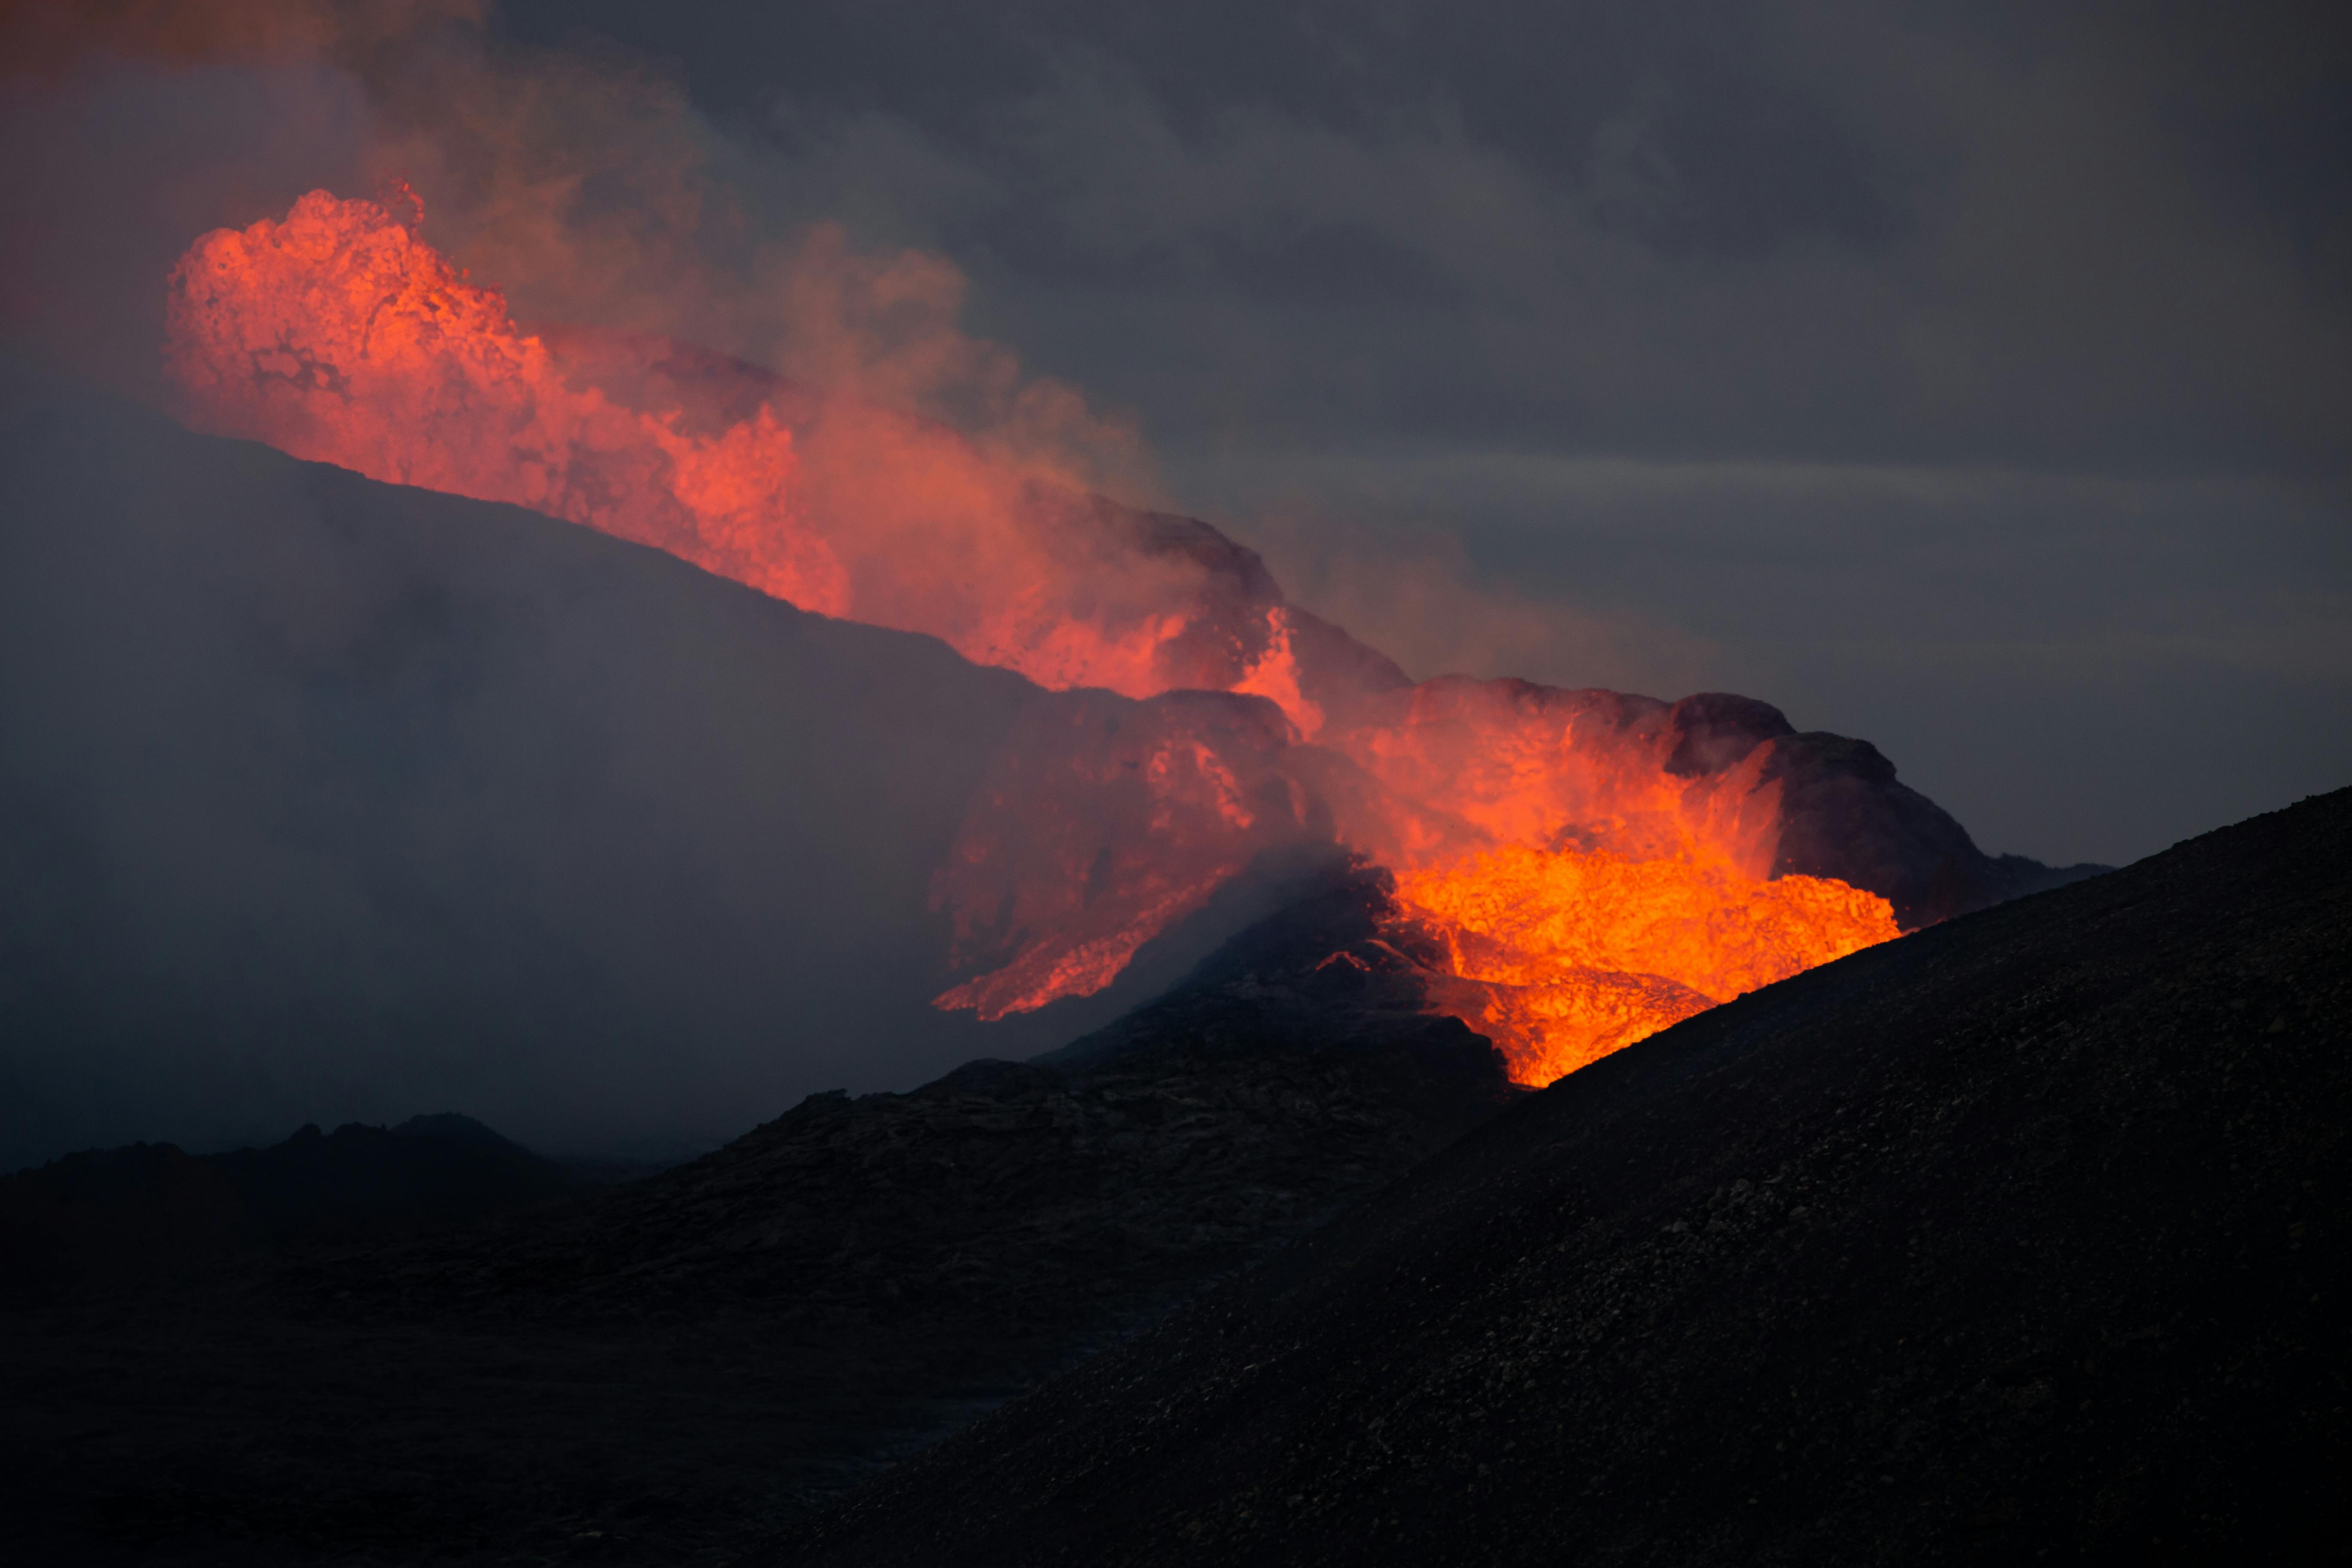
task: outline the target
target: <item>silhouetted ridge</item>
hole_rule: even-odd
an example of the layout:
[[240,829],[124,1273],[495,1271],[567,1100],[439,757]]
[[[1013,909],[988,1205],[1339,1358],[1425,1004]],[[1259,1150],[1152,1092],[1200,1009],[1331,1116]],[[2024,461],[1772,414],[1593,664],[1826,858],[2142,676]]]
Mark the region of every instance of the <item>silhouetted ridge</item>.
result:
[[388,1130],[394,1136],[469,1144],[484,1148],[513,1150],[520,1147],[478,1121],[454,1111],[416,1115]]
[[[278,1145],[201,1157],[226,1174],[260,1226],[276,1237],[297,1237],[320,1233],[471,1224],[568,1193],[578,1184],[566,1172],[467,1118],[446,1113],[407,1122],[394,1131],[348,1122],[328,1135],[310,1124]],[[422,1120],[432,1131],[413,1131]]]
[[220,1266],[241,1256],[291,1243],[472,1225],[570,1193],[581,1184],[573,1176],[469,1118],[446,1113],[414,1119],[391,1131],[351,1122],[328,1134],[308,1124],[279,1144],[193,1157],[166,1143],[79,1152],[0,1179],[0,1273],[16,1295],[37,1294],[89,1283],[122,1282]]
[[1772,740],[1764,777],[1781,784],[1782,828],[1774,872],[1834,878],[1888,897],[1904,929],[1912,930],[2013,898],[2095,876],[2113,868],[2089,863],[2054,868],[2022,856],[1984,854],[1959,823],[1928,798],[1897,781],[1894,765],[1868,742],[1819,732],[1789,734]]
[[1420,969],[1392,955],[1376,971],[1331,960],[1373,942],[1386,879],[1357,868],[1331,867],[1289,884],[1317,889],[1233,937],[1160,1000],[1065,1049],[1028,1062],[977,1059],[908,1093],[821,1093],[703,1159],[466,1244],[427,1247],[388,1262],[337,1265],[340,1289],[392,1288],[417,1300],[502,1294],[597,1309],[618,1302],[693,1311],[727,1300],[778,1310],[812,1345],[847,1332],[868,1368],[892,1362],[869,1338],[960,1342],[968,1375],[1000,1385],[1073,1336],[1115,1329],[1312,1225],[1500,1109],[1517,1095],[1493,1047],[1456,1020],[1426,1013]]
[[1704,1013],[1538,1093],[1260,1269],[896,1470],[785,1554],[810,1564],[1704,1563],[2321,1561],[2341,1552],[2352,1436],[2345,1310],[2352,1267],[2341,1200],[2352,1182],[2352,790],[2200,837],[2125,870],[1914,933]]
[[[470,1120],[444,1113],[386,1130],[348,1127],[210,1162],[157,1147],[58,1162],[84,1182],[163,1188],[176,1207],[147,1203],[145,1237],[186,1234],[209,1197],[247,1244],[157,1293],[81,1296],[69,1312],[17,1312],[0,1340],[9,1373],[42,1383],[67,1409],[108,1408],[104,1440],[69,1453],[26,1442],[0,1454],[40,1501],[11,1525],[58,1562],[137,1561],[231,1542],[236,1563],[310,1562],[365,1520],[375,1561],[535,1559],[596,1539],[629,1563],[722,1561],[890,1461],[1267,1255],[1501,1109],[1517,1096],[1487,1041],[1423,1009],[1422,969],[1376,942],[1385,881],[1323,858],[1263,868],[1280,910],[1250,924],[1095,1052],[1055,1063],[976,1059],[908,1093],[819,1094],[698,1161],[470,1229],[329,1232],[317,1211],[380,1211],[384,1180],[419,1159],[495,1163],[521,1152]],[[396,1507],[383,1501],[385,1475],[404,1479]],[[123,1521],[151,1520],[146,1535],[119,1541]]]

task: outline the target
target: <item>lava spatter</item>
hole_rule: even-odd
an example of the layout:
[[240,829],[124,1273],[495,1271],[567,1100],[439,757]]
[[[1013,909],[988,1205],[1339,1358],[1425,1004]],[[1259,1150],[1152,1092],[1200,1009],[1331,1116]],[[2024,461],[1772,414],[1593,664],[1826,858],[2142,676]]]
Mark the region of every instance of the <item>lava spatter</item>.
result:
[[[934,422],[664,341],[518,326],[499,291],[473,282],[420,237],[421,206],[341,199],[319,190],[278,219],[203,236],[171,274],[166,360],[194,423],[383,479],[521,505],[660,549],[809,610],[922,633],[1075,699],[1015,735],[931,886],[965,979],[937,1000],[992,1018],[1102,990],[1146,943],[1266,851],[1320,836],[1395,871],[1399,915],[1431,935],[1452,972],[1432,999],[1496,1039],[1519,1081],[1538,1084],[1713,1004],[1897,934],[1887,900],[1836,881],[1770,875],[1780,820],[1769,741],[1717,772],[1678,770],[1654,700],[1453,678],[1410,685],[1376,654],[1286,603],[1256,557],[1200,524],[1116,508],[1061,474],[970,440]],[[1141,709],[1099,711],[1087,689],[1141,701]]]

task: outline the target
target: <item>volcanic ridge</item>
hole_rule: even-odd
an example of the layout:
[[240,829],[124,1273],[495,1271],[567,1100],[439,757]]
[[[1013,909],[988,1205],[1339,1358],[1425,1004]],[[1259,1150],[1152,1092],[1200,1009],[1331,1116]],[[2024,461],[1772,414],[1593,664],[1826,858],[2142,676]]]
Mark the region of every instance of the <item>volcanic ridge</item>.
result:
[[2352,789],[2199,837],[2119,872],[1948,922],[1752,994],[1611,1057],[1527,1100],[1264,1268],[905,1465],[772,1561],[814,1563],[1696,1563],[2335,1560],[2352,1493],[2352,1355],[2343,1206],[2352,1122]]
[[[1657,699],[1402,671],[1284,598],[1257,557],[1208,526],[1001,471],[959,437],[670,343],[523,333],[377,206],[320,197],[219,246],[274,245],[297,284],[324,266],[394,290],[394,321],[473,321],[488,380],[451,404],[447,336],[349,333],[305,292],[176,294],[187,384],[270,399],[213,423],[424,489],[202,435],[15,368],[0,376],[0,805],[15,909],[0,911],[0,974],[22,1028],[0,1135],[52,1152],[73,1127],[238,1116],[356,1083],[469,1085],[489,1119],[740,1121],[779,1073],[937,1070],[982,1044],[1045,1057],[971,1062],[908,1094],[818,1095],[699,1161],[603,1191],[463,1119],[344,1128],[219,1156],[154,1144],[74,1156],[0,1182],[19,1538],[82,1562],[709,1560],[774,1549],[825,1561],[1500,1560],[1586,1541],[1597,1555],[1853,1558],[1875,1542],[2176,1543],[2246,1517],[2180,1458],[2207,1440],[2275,1459],[2243,1492],[2293,1524],[2340,1441],[2341,1365],[2311,1325],[2336,1289],[2325,1215],[2342,994],[2317,977],[2341,938],[2343,796],[2205,839],[2114,878],[1985,853],[1874,749],[1729,693]],[[949,522],[898,515],[877,450],[939,479]],[[996,542],[1051,574],[977,593],[953,563]],[[2286,1262],[2224,1245],[2273,1200],[2290,1211]],[[1066,1375],[827,1512],[880,1468],[1059,1372]],[[2318,1378],[2336,1405],[2271,1408],[2284,1376]],[[247,378],[298,339],[320,375]],[[567,462],[517,467],[526,435]]]
[[[820,1094],[701,1160],[604,1191],[545,1200],[565,1174],[488,1133],[446,1142],[451,1118],[398,1130],[310,1130],[272,1149],[193,1159],[165,1145],[78,1155],[0,1181],[0,1263],[22,1287],[8,1296],[6,1471],[23,1487],[19,1537],[84,1562],[473,1561],[528,1562],[606,1542],[640,1562],[727,1561],[913,1447],[1143,1324],[1370,1193],[1520,1095],[1490,1043],[1427,1006],[1428,971],[1380,936],[1393,907],[1379,875],[1339,863],[1301,874],[1291,906],[1236,937],[1171,994],[1043,1061],[974,1061],[908,1094]],[[386,1150],[443,1156],[387,1180]],[[295,1197],[308,1205],[296,1223],[266,1223]]]
[[1706,1012],[1536,1093],[1508,1084],[1496,1051],[1426,1000],[1438,974],[1397,941],[1384,878],[1333,865],[1158,1001],[1046,1059],[973,1063],[908,1095],[817,1096],[713,1155],[659,1175],[455,1230],[383,1237],[308,1230],[211,1266],[84,1276],[9,1312],[7,1454],[21,1540],[87,1562],[536,1562],[593,1552],[636,1563],[1553,1562],[1568,1542],[1596,1561],[2010,1561],[2042,1549],[2142,1561],[2268,1541],[2292,1555],[2335,1541],[2347,1458],[2344,1191],[2352,790],[2206,837],[2123,871],[1945,923]]

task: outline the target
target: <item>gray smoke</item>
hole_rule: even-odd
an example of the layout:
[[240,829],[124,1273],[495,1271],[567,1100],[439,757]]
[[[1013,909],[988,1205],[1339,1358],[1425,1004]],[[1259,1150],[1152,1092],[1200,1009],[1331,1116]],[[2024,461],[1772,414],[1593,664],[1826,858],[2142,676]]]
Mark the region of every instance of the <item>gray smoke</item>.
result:
[[373,482],[254,446],[193,436],[158,416],[10,365],[0,385],[0,1168],[93,1144],[165,1137],[199,1147],[280,1136],[302,1121],[385,1120],[455,1105],[534,1145],[559,1150],[727,1137],[821,1088],[906,1086],[976,1055],[1029,1055],[1116,1016],[1246,913],[1247,895],[1176,933],[1113,991],[992,1027],[928,1005],[952,978],[928,886],[1000,744],[1031,704],[1072,701],[961,658],[937,640],[816,617],[654,552],[521,510]]

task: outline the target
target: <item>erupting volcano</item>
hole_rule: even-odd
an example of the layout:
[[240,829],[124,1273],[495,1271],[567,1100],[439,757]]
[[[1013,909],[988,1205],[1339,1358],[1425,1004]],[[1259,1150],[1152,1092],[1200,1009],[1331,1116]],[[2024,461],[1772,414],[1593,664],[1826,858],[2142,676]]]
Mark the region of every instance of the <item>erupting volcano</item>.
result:
[[198,239],[171,277],[167,363],[194,424],[386,480],[519,504],[664,550],[811,611],[937,636],[973,662],[1007,668],[1052,690],[1117,694],[1055,728],[1016,736],[932,886],[965,978],[938,1000],[992,1018],[1107,986],[1139,948],[1272,848],[1330,841],[1393,873],[1391,920],[1444,959],[1429,1000],[1496,1040],[1519,1082],[1540,1084],[1706,1007],[1898,934],[1889,898],[1827,877],[1793,874],[1783,847],[1786,730],[1723,728],[1705,706],[1454,677],[1414,686],[1385,658],[1285,599],[1257,558],[1199,522],[1118,507],[1047,464],[912,415],[663,340],[517,326],[499,291],[475,284],[419,237],[421,208],[311,193],[285,216]]

